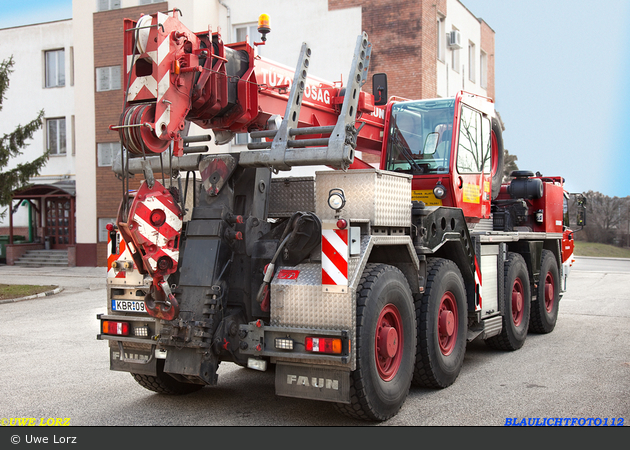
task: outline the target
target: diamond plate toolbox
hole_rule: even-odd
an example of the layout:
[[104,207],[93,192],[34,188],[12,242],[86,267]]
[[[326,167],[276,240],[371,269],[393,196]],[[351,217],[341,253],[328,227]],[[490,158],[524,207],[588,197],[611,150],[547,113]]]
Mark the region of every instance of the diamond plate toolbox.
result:
[[292,178],[272,178],[269,194],[269,206],[268,213],[269,217],[278,218],[291,217],[296,211],[315,212],[315,177],[294,177]]
[[316,214],[323,220],[335,220],[335,211],[330,208],[327,203],[329,191],[334,188],[340,188],[344,190],[346,203],[343,209],[342,216],[349,219],[369,219],[371,226],[410,227],[411,209],[411,175],[401,174],[373,169],[360,169],[362,170],[338,171],[316,171]]

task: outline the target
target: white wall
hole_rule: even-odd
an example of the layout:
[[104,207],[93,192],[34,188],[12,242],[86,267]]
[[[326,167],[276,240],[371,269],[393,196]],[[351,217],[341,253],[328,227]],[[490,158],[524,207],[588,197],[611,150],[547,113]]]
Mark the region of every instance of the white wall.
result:
[[[263,13],[269,15],[271,32],[267,36],[266,45],[258,47],[261,55],[266,58],[290,67],[296,67],[302,43],[306,42],[312,50],[308,75],[318,77],[331,82],[346,81],[350,70],[357,38],[362,33],[361,8],[357,7],[328,11],[328,0],[313,0],[297,2],[289,0],[268,1],[254,0],[223,0],[230,9],[231,38],[236,39],[234,28],[248,24],[257,24],[259,15]],[[289,171],[280,172],[278,176],[300,176],[313,175],[314,171],[327,169],[321,165],[317,167],[296,167]],[[260,34],[256,33],[255,41],[260,42]],[[228,42],[227,33],[224,33],[224,40]],[[235,150],[245,146],[235,146]]]
[[[488,91],[480,86],[480,60],[481,38],[481,26],[479,20],[458,0],[447,0],[447,15],[445,19],[445,34],[456,28],[460,31],[462,47],[459,51],[460,55],[459,62],[459,72],[455,71],[452,64],[452,55],[454,50],[449,49],[446,40],[446,49],[444,62],[437,61],[437,74],[438,78],[437,89],[438,97],[453,97],[459,89],[473,93],[486,96]],[[471,81],[469,77],[468,46],[471,41],[475,44],[475,82]]]
[[[347,78],[350,69],[357,37],[362,32],[361,19],[361,8],[357,7],[328,11],[328,0],[313,0],[296,2],[289,0],[268,1],[254,0],[223,0],[231,9],[231,28],[243,24],[256,24],[261,13],[269,14],[271,31],[267,36],[267,44],[259,48],[264,57],[292,67],[297,63],[302,42],[307,42],[312,50],[311,64],[309,68],[309,74],[331,81],[339,81]],[[257,34],[256,41],[260,40]]]
[[[0,114],[0,134],[10,133],[19,125],[24,125],[36,118],[39,111],[44,108],[46,118],[66,117],[66,155],[51,155],[47,163],[40,171],[40,176],[30,180],[36,183],[52,183],[65,179],[74,179],[76,172],[73,139],[72,117],[74,113],[74,91],[71,61],[71,49],[73,45],[73,34],[72,19],[4,29],[0,29],[0,60],[5,60],[13,55],[14,61],[13,72],[10,76],[10,82]],[[55,50],[64,48],[65,76],[65,86],[46,88],[44,54],[45,50]],[[21,155],[10,159],[7,169],[15,168],[17,164],[31,161],[42,155],[46,148],[45,123],[35,134]],[[21,207],[14,219],[14,226],[26,226],[28,215],[23,212]],[[7,216],[0,226],[9,226]]]
[[94,101],[95,97],[94,74],[93,14],[97,7],[97,1],[73,1],[73,23],[75,43],[75,87],[76,91],[75,114],[77,153],[76,159],[77,171],[76,183],[77,187],[76,202],[76,215],[77,243],[97,243],[96,192],[96,154],[94,150],[95,144],[95,122]]

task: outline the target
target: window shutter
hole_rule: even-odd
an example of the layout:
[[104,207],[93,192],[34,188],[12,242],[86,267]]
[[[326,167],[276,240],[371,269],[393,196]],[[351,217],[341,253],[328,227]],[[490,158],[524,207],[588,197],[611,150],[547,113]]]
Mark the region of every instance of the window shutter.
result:
[[121,66],[115,66],[111,67],[111,72],[110,89],[113,90],[117,90],[121,89]]

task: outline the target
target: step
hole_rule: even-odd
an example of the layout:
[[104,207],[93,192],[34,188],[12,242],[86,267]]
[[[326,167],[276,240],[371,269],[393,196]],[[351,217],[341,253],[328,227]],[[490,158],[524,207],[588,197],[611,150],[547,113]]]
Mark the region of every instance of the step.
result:
[[50,266],[54,266],[67,267],[68,265],[67,261],[65,262],[41,262],[25,261],[19,260],[14,263],[17,266],[28,266],[35,267]]
[[31,250],[24,253],[20,258],[15,261],[15,265],[24,266],[68,266],[68,254],[67,250]]

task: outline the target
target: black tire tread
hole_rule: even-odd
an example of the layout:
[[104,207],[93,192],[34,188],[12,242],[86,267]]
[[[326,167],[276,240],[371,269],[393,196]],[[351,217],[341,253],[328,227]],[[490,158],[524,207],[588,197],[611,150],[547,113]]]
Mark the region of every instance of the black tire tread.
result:
[[[550,333],[555,327],[555,322],[549,326],[543,322],[542,307],[540,303],[541,299],[541,292],[544,296],[544,280],[543,276],[547,276],[541,272],[539,283],[539,287],[536,300],[532,302],[530,316],[529,331],[536,333],[543,334]],[[544,267],[546,257],[547,258],[551,258],[553,264],[556,268],[556,260],[554,254],[550,251],[545,249],[542,251],[541,264],[541,268]],[[555,276],[556,292],[559,284],[558,273],[556,270]],[[555,308],[558,309],[559,296],[557,292],[557,295]],[[556,313],[556,320],[557,318],[557,311]]]
[[[431,355],[421,350],[431,345],[429,331],[426,326],[427,322],[425,319],[429,312],[429,304],[427,300],[437,276],[445,267],[450,266],[450,270],[456,271],[461,277],[461,273],[455,263],[449,260],[441,258],[427,258],[427,280],[425,294],[416,296],[415,302],[416,312],[416,316],[419,323],[418,332],[418,344],[416,350],[416,358],[413,382],[414,385],[439,389],[447,387],[453,383],[444,383],[437,377],[432,368],[436,362],[431,360]],[[464,297],[465,295],[465,285],[464,287]]]
[[177,380],[162,371],[163,363],[162,365],[158,364],[158,375],[156,376],[142,374],[130,373],[137,383],[146,389],[160,394],[171,395],[184,395],[192,393],[202,389],[204,385],[189,383],[184,383]]
[[[362,372],[368,369],[357,362],[357,370],[350,375],[350,404],[338,403],[334,404],[335,409],[340,413],[344,415],[358,420],[383,421],[395,415],[398,411],[386,417],[379,415],[370,404],[367,398],[367,389],[369,388],[364,382],[365,377]],[[358,359],[359,357],[359,335],[361,327],[358,325],[364,323],[366,306],[366,302],[371,291],[378,277],[387,271],[392,269],[397,270],[395,267],[376,263],[367,263],[362,275],[357,288],[357,305],[356,309],[357,323],[357,338],[356,336],[357,347],[355,351]]]
[[[496,350],[513,351],[517,349],[510,341],[506,328],[505,323],[508,320],[512,320],[512,318],[504,316],[502,332],[485,340],[485,343],[491,348]],[[521,254],[509,252],[504,265],[504,280],[508,280],[508,273],[511,266],[515,260],[522,259]],[[504,290],[506,297],[508,290],[507,285]],[[529,283],[529,280],[524,280],[525,283]],[[511,293],[512,286],[510,286],[509,288]],[[526,301],[530,301],[532,299],[526,299]],[[531,307],[530,312],[531,314]]]

